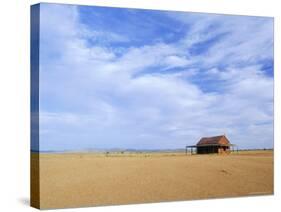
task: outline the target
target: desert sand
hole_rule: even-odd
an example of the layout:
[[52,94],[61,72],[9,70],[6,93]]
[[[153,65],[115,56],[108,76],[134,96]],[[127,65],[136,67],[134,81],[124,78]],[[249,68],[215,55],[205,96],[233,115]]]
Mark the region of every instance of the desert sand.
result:
[[[126,204],[200,199],[232,197],[254,195],[264,195],[273,194],[273,151],[252,151],[246,152],[232,153],[228,155],[186,155],[183,153],[156,153],[152,154],[142,153],[105,154],[93,153],[63,153],[59,154],[51,153],[40,153],[40,209],[54,208]],[[32,160],[38,159],[38,153],[32,153]]]

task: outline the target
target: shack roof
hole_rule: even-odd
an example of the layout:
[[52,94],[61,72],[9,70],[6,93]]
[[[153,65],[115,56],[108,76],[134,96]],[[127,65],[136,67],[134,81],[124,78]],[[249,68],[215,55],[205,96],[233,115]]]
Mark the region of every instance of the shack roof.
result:
[[201,138],[199,142],[195,145],[198,146],[232,146],[232,145],[228,139],[227,139],[225,135],[219,135],[221,136],[205,137]]

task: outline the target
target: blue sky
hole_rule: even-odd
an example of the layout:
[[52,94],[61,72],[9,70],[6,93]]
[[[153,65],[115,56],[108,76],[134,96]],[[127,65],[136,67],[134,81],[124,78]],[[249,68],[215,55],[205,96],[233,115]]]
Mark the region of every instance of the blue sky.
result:
[[50,4],[41,4],[40,29],[40,151],[49,151],[119,148],[154,149],[179,148],[196,143],[201,137],[226,134],[230,141],[242,148],[273,148],[273,18],[265,17],[238,16],[195,13],[128,9]]

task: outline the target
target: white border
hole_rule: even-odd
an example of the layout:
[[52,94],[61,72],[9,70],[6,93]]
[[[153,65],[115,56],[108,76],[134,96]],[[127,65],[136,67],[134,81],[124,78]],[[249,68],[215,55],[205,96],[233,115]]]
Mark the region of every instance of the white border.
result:
[[[27,206],[29,197],[29,43],[29,9],[30,5],[39,2],[34,0],[28,1],[7,0],[1,2],[1,16],[0,20],[1,34],[0,44],[1,54],[0,87],[0,158],[0,193],[1,198],[0,205],[0,211],[29,211],[36,210]],[[276,210],[281,201],[280,184],[281,175],[280,172],[280,140],[281,136],[280,132],[281,128],[280,121],[281,116],[280,111],[281,106],[280,97],[280,72],[281,64],[280,60],[281,56],[281,40],[281,17],[279,1],[272,0],[171,0],[75,0],[51,0],[47,2],[106,6],[170,10],[200,12],[264,16],[270,16],[275,18],[275,163],[275,196],[250,197],[210,200],[190,201],[182,202],[147,204],[88,208],[76,209],[64,209],[68,211],[87,211],[94,210],[99,212],[104,211],[142,211],[146,210],[151,211],[159,210],[166,211],[185,211],[189,210],[204,211],[256,211],[271,211]]]

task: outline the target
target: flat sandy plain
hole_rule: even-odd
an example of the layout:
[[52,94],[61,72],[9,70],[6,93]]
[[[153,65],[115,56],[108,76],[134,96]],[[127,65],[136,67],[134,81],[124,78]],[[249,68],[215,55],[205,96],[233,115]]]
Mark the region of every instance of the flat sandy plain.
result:
[[[121,154],[81,153],[64,153],[60,154],[50,153],[40,153],[40,208],[44,209],[51,208],[78,207],[87,206],[110,205],[142,203],[169,201],[192,200],[199,199],[232,197],[254,195],[264,195],[273,194],[273,151],[251,151],[247,152],[232,153],[229,155],[186,155],[183,153],[125,153]],[[31,160],[38,158],[38,153],[32,153]]]

